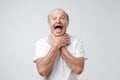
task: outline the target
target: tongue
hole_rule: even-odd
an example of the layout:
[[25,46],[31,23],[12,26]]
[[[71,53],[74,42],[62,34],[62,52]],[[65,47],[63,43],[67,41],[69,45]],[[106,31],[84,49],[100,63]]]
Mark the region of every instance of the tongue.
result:
[[56,28],[56,32],[58,33],[62,32],[62,29],[60,28]]

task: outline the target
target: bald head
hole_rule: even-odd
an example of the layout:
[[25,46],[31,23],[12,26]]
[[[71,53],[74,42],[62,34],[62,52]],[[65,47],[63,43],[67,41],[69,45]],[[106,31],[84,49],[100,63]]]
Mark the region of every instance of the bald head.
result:
[[54,12],[58,11],[62,12],[66,15],[68,23],[69,21],[69,17],[67,13],[62,9],[61,8],[57,8],[53,10],[52,10],[48,16],[48,21],[49,21],[51,16],[53,16],[51,15],[55,13]]

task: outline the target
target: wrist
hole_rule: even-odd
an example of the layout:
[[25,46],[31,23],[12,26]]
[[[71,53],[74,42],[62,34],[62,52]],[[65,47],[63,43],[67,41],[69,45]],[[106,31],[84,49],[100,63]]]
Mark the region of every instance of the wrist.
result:
[[52,45],[52,47],[54,47],[58,49],[60,49],[60,46],[58,45]]
[[60,48],[60,52],[61,51],[65,50],[65,46],[64,46]]

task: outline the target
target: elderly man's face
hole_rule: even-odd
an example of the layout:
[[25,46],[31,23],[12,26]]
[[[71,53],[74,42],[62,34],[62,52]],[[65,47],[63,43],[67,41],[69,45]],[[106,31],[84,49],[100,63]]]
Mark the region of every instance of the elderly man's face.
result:
[[67,25],[68,27],[68,22],[66,14],[63,10],[57,9],[59,10],[55,10],[50,14],[49,19],[49,24],[51,31],[51,33],[55,35],[56,36],[61,36],[66,33]]

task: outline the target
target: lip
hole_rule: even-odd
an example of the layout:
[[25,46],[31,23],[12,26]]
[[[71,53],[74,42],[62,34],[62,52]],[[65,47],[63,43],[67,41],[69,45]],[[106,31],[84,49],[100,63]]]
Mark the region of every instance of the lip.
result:
[[61,24],[56,24],[55,27],[55,29],[59,28],[62,29],[63,28]]

